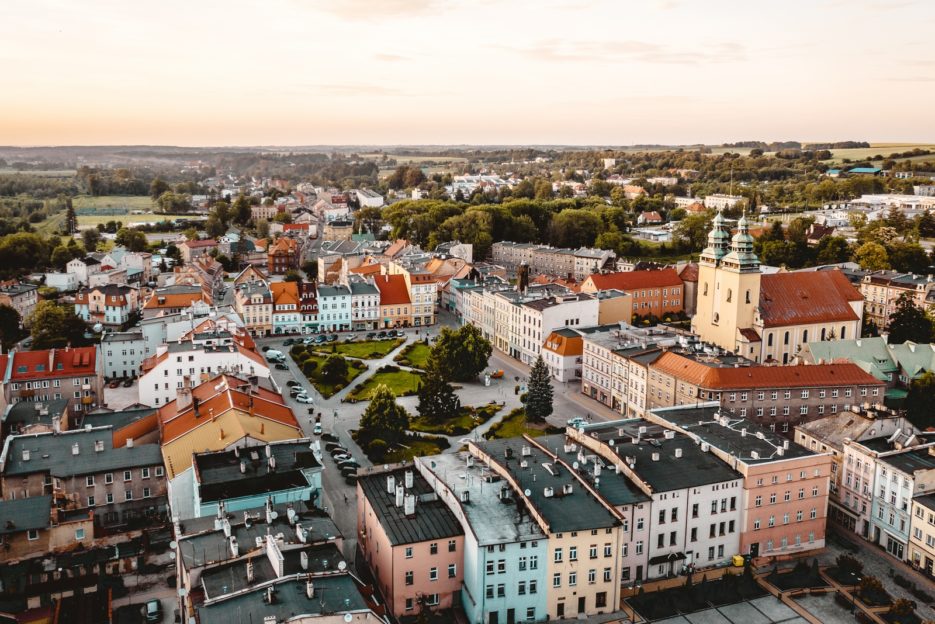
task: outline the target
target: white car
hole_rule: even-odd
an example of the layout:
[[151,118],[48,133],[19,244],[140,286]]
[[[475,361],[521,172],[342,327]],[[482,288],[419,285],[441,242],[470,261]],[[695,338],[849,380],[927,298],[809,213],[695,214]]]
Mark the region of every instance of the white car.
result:
[[313,429],[313,434],[316,435],[321,435],[322,433],[322,427],[320,423],[316,423]]
[[313,404],[314,400],[310,397],[306,395],[302,395],[300,394],[295,397],[295,401],[305,404]]
[[567,421],[567,425],[576,429],[581,427],[585,425],[586,423],[585,419],[578,417],[571,419]]

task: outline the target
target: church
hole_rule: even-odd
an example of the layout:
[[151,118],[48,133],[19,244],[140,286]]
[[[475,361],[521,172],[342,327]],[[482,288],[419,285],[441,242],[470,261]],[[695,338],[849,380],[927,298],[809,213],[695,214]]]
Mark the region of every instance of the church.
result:
[[864,298],[839,270],[762,274],[745,215],[740,218],[734,236],[722,214],[718,211],[708,238],[708,243],[699,260],[696,312],[692,319],[692,331],[704,341],[760,363],[789,363],[804,344],[819,340],[852,339],[860,337]]

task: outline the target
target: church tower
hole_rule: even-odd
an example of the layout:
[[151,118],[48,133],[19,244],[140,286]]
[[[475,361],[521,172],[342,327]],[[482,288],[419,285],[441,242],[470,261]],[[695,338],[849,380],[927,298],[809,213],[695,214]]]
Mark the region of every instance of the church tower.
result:
[[738,232],[731,238],[729,229],[720,211],[715,218],[708,239],[708,247],[702,252],[699,263],[699,274],[697,311],[692,320],[692,330],[706,342],[710,342],[730,351],[738,349],[738,330],[753,327],[754,312],[759,302],[761,272],[758,259],[753,250],[753,241],[745,215],[737,222]]

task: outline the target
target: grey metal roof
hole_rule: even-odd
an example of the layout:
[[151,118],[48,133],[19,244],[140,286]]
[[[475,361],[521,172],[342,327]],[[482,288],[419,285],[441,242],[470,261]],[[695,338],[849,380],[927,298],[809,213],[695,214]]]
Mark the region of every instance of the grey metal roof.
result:
[[67,411],[68,401],[64,399],[54,399],[48,401],[38,402],[20,401],[10,406],[3,420],[7,426],[15,425],[19,427],[35,424],[51,425],[54,416],[60,416]]
[[350,290],[353,295],[366,295],[370,294],[379,295],[379,290],[373,285],[368,282],[352,281],[350,284]]
[[[703,452],[698,444],[688,436],[673,432],[671,440],[665,437],[666,428],[640,419],[632,419],[586,427],[587,434],[606,444],[613,440],[615,453],[622,459],[632,458],[635,462],[632,468],[633,472],[656,492],[664,492],[742,479],[741,475],[712,454]],[[681,453],[681,457],[676,457],[677,448]],[[645,427],[645,431],[640,434],[640,427]],[[638,437],[640,442],[634,443],[633,439]],[[654,455],[658,455],[658,459],[653,459]]]
[[47,495],[10,500],[0,500],[0,535],[8,534],[30,530],[48,528],[50,524],[52,495]]
[[[147,444],[135,445],[131,448],[126,447],[112,448],[112,430],[109,426],[87,430],[12,436],[8,442],[8,450],[3,467],[4,476],[22,475],[48,471],[52,476],[63,477],[92,474],[139,467],[164,465],[159,444]],[[95,444],[98,440],[103,443],[103,451],[95,451]],[[29,450],[29,459],[24,461],[23,450]],[[78,454],[74,454],[73,447],[77,444]]]
[[265,603],[266,588],[245,593],[208,605],[198,606],[199,620],[202,624],[237,624],[241,622],[263,623],[265,616],[275,616],[277,622],[285,621],[301,615],[316,616],[325,614],[363,611],[369,608],[357,584],[349,574],[314,577],[315,596],[311,599],[307,597],[305,581],[289,580],[274,584],[274,600],[272,604]]
[[348,296],[351,292],[344,286],[337,286],[323,285],[319,284],[317,288],[318,297],[333,297]]
[[[549,455],[521,438],[491,440],[477,443],[477,447],[511,475],[522,490],[531,492],[526,497],[548,524],[551,532],[561,532],[616,527],[620,522],[613,513],[587,490],[577,478],[566,469],[554,463]],[[571,486],[571,493],[565,493],[565,486]],[[546,488],[551,488],[552,495],[546,496]],[[523,455],[524,448],[528,450],[528,455]],[[526,462],[525,468],[520,464]]]
[[[233,450],[194,454],[194,463],[196,479],[199,484],[200,500],[205,501],[214,501],[263,494],[308,486],[308,479],[303,471],[321,469],[321,464],[315,457],[310,447],[310,440],[302,440],[274,443],[269,445],[271,456],[275,461],[275,467],[270,466],[262,446],[239,450],[239,458]],[[254,452],[258,457],[255,461],[251,456]]]
[[112,412],[103,412],[87,413],[80,417],[79,426],[84,427],[89,425],[93,427],[112,427],[115,429],[119,429],[139,420],[154,413],[157,409],[150,407],[141,407],[143,408],[121,410]]
[[[408,466],[393,470],[359,477],[358,483],[378,518],[392,545],[416,543],[463,535],[463,531],[457,519],[443,502],[439,501],[433,489],[414,467]],[[413,487],[406,492],[415,495],[417,500],[414,516],[407,517],[404,512],[404,507],[395,505],[395,492],[391,494],[387,490],[387,477],[392,475],[397,485],[404,484],[404,476],[407,471],[413,472]]]
[[913,497],[913,501],[917,504],[919,504],[931,510],[935,511],[935,494],[926,494],[924,495]]
[[878,461],[889,465],[904,473],[911,474],[919,471],[923,471],[935,469],[935,455],[930,454],[928,449],[921,449],[887,456],[878,458]]

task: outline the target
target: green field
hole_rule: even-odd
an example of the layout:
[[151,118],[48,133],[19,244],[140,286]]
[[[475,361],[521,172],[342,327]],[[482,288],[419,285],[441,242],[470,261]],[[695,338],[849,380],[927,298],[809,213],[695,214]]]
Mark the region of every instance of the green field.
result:
[[[417,156],[405,155],[387,154],[387,158],[395,160],[397,162],[396,166],[408,164],[421,164],[426,162],[445,163],[466,163],[468,158],[437,155],[425,155]],[[376,160],[379,165],[383,154],[371,153],[369,154],[362,154],[361,157]]]
[[442,422],[434,422],[420,416],[414,416],[410,418],[410,430],[451,436],[456,435],[463,435],[471,431],[476,427],[488,421],[503,407],[503,403],[492,403],[487,405],[476,408],[469,406],[462,406],[458,414]]
[[397,397],[414,395],[418,390],[421,380],[421,375],[410,371],[402,370],[389,370],[381,369],[376,372],[363,383],[356,387],[346,398],[351,401],[361,401],[370,400],[373,393],[380,384],[386,385]]
[[301,367],[300,361],[305,361],[312,360],[316,362],[316,366],[310,375],[306,373],[306,378],[311,382],[322,396],[327,399],[345,387],[366,370],[366,366],[361,362],[348,360],[348,371],[345,379],[337,384],[326,383],[321,377],[321,368],[328,356],[315,355],[304,355],[304,351],[302,356],[298,358],[293,355],[293,360]]
[[512,411],[499,422],[492,425],[485,435],[485,439],[495,439],[510,438],[525,435],[532,437],[537,437],[552,433],[562,432],[561,428],[551,427],[545,424],[527,424],[525,412],[523,408],[518,408]]
[[[860,148],[831,150],[832,154],[832,159],[823,161],[827,163],[839,163],[846,159],[853,161],[871,160],[878,155],[888,158],[891,154],[909,151],[916,148],[932,150],[935,151],[935,145],[931,144],[887,143],[874,143],[868,148]],[[927,156],[913,157],[909,159],[926,159],[935,160],[935,154]]]
[[402,365],[425,370],[428,364],[428,360],[431,353],[431,347],[421,342],[416,342],[407,346],[399,355],[394,358],[396,362]]

